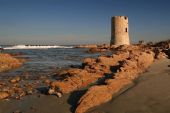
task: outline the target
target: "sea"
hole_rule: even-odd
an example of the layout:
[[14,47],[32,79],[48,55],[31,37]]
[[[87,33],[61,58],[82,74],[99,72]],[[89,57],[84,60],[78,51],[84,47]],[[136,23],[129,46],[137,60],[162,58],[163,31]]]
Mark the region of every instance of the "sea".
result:
[[54,73],[57,69],[71,67],[81,66],[83,59],[87,57],[92,57],[94,58],[100,55],[100,53],[88,53],[86,48],[76,48],[73,46],[55,46],[57,45],[49,46],[43,46],[35,45],[37,46],[25,45],[17,45],[13,46],[1,46],[4,50],[1,52],[15,54],[19,54],[17,57],[26,59],[26,62],[21,67],[17,69],[11,70],[7,72],[0,73],[0,79],[12,76],[19,76],[27,74],[28,75],[34,76],[49,75]]

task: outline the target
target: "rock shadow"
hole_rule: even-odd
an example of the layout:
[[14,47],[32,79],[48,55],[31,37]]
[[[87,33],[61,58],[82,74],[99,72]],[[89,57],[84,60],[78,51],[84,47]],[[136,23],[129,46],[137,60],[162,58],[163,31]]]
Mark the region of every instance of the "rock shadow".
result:
[[115,65],[117,66],[112,66],[110,67],[111,73],[104,73],[104,75],[101,79],[100,77],[96,82],[96,85],[105,85],[105,81],[108,79],[114,79],[114,73],[116,73],[119,68],[120,70],[120,65]]
[[48,94],[49,87],[40,87],[38,88],[37,89],[38,93],[40,93],[46,95]]
[[165,50],[163,51],[168,57],[169,60],[170,58],[170,49]]
[[71,106],[70,111],[73,113],[74,113],[78,105],[79,104],[77,104],[80,99],[87,91],[87,89],[83,90],[80,90],[72,92],[69,97],[67,101],[69,105],[70,103]]
[[116,66],[111,66],[110,69],[112,73],[116,73],[117,71],[118,70],[119,70],[121,66],[119,65],[114,65]]

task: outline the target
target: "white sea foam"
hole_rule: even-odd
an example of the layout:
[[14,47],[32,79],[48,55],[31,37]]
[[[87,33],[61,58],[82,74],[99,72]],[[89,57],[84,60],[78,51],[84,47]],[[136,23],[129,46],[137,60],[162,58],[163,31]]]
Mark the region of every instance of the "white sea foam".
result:
[[46,45],[48,46],[44,45],[15,45],[17,46],[6,47],[2,49],[44,49],[57,48],[73,48],[73,46],[60,46],[54,45],[52,46],[48,45],[50,46]]

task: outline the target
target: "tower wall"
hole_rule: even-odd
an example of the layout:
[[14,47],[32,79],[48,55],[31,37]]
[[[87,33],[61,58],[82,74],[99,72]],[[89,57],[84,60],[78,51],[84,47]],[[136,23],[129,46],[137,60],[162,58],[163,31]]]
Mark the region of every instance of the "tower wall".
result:
[[128,21],[128,17],[124,16],[114,16],[116,17],[112,17],[111,24],[111,45],[126,45],[124,44],[128,45],[130,44],[129,37],[129,32]]

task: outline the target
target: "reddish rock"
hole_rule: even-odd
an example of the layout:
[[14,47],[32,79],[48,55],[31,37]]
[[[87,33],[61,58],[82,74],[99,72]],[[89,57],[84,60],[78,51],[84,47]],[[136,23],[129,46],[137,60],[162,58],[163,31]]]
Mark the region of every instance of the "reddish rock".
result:
[[6,84],[2,81],[0,81],[0,88]]
[[9,81],[14,84],[15,83],[19,82],[21,79],[18,75],[17,77],[14,77],[14,78]]
[[51,81],[49,79],[45,79],[47,80],[44,80],[44,82],[46,85],[50,85]]
[[1,91],[0,94],[0,99],[4,99],[9,97],[10,96],[9,93]]
[[0,72],[6,71],[12,69],[17,68],[21,66],[23,64],[24,60],[22,60],[15,58],[9,54],[6,54],[0,53]]
[[132,81],[125,79],[114,79],[116,80],[112,80],[108,81],[109,84],[108,85],[96,86],[91,87],[85,95],[79,100],[79,104],[77,108],[75,113],[83,113],[87,112],[90,108],[94,107],[106,102],[110,101],[112,98],[113,94],[118,93],[123,87],[132,83]]
[[103,75],[95,73],[90,73],[85,70],[79,69],[70,69],[68,72],[68,73],[71,77],[66,78],[64,81],[55,81],[51,83],[50,88],[50,92],[52,95],[52,88],[55,92],[55,90],[58,92],[65,93],[69,93],[75,90],[79,90],[77,89],[88,86],[90,83],[94,82]]
[[129,52],[121,52],[123,53],[119,52],[121,53],[113,54],[113,55],[109,57],[105,56],[101,56],[97,58],[97,63],[101,64],[99,65],[111,66],[118,65],[119,61],[123,60],[129,57]]
[[92,64],[96,63],[96,59],[92,58],[85,58],[83,61],[83,65],[85,66],[90,65],[94,65]]

